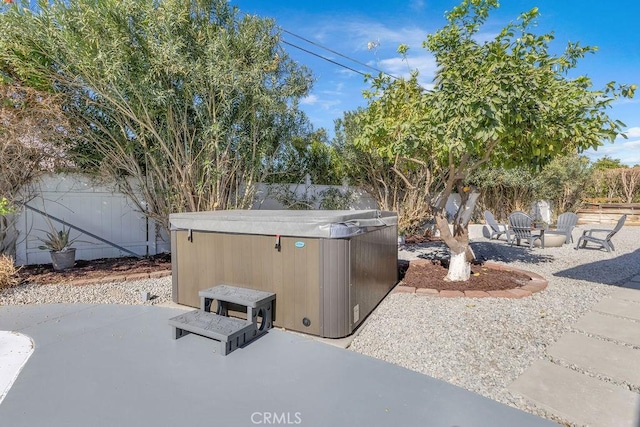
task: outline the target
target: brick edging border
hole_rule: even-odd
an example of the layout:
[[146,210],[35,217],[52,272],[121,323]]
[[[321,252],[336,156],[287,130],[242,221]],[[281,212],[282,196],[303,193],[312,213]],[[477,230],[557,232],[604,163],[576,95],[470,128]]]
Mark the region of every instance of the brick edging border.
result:
[[497,270],[505,270],[514,271],[526,275],[530,277],[530,283],[520,287],[508,290],[486,291],[471,290],[467,291],[447,290],[437,291],[439,290],[428,288],[416,288],[399,284],[394,287],[391,293],[414,293],[417,295],[424,295],[437,297],[454,298],[460,297],[475,298],[484,298],[488,297],[505,298],[521,298],[530,296],[534,293],[539,292],[548,287],[548,281],[542,276],[536,273],[511,267],[504,265],[491,262],[486,262],[482,266]]
[[65,284],[77,286],[86,285],[105,284],[119,282],[142,280],[153,278],[160,278],[170,276],[173,272],[170,270],[161,270],[148,273],[138,273],[127,275],[122,275],[108,276],[92,279],[81,279],[65,282]]

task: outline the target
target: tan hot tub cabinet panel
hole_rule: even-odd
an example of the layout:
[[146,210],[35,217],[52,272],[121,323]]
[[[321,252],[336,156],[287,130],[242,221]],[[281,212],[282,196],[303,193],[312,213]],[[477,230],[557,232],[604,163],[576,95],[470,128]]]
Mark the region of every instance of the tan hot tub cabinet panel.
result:
[[[173,301],[198,308],[200,302],[198,291],[221,284],[268,291],[276,294],[274,325],[279,327],[325,337],[338,338],[351,334],[397,282],[397,218],[394,213],[373,211],[224,211],[220,212],[196,213],[195,221],[188,213],[171,215],[171,233],[173,284]],[[378,215],[386,215],[383,223],[370,221]],[[247,224],[248,220],[262,224]],[[345,216],[350,223],[344,225]],[[184,226],[196,225],[198,229]],[[300,235],[286,235],[293,232]]]

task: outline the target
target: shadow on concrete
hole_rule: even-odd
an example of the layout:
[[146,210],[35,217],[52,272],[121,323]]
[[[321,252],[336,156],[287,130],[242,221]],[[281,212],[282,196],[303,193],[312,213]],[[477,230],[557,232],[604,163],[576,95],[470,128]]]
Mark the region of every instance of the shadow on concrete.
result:
[[[640,249],[633,251],[635,252],[612,257],[570,268],[558,272],[554,274],[555,276],[624,287],[636,289],[640,289],[640,281],[632,281],[631,279],[640,275]],[[576,256],[585,249],[581,249],[576,252]]]
[[492,261],[508,263],[517,261],[532,264],[546,263],[554,260],[555,258],[548,254],[544,254],[541,249],[533,249],[523,246],[511,246],[505,242],[497,241],[479,241],[475,242],[471,242],[470,245],[476,256],[477,260],[482,262],[487,261]]

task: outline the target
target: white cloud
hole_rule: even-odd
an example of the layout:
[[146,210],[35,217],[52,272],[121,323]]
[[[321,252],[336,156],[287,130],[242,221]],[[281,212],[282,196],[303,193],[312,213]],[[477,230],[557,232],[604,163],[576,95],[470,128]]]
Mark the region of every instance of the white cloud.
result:
[[[314,37],[324,44],[347,56],[353,57],[372,67],[398,77],[407,77],[412,69],[419,70],[419,81],[422,86],[429,89],[433,87],[432,83],[436,65],[432,54],[422,48],[422,44],[430,30],[416,26],[406,26],[398,28],[392,28],[380,22],[350,17],[346,17],[338,21],[334,19],[320,23],[321,27],[315,30]],[[374,74],[378,74],[370,69],[366,69],[343,58],[336,58],[336,60],[357,70]],[[397,51],[397,48],[401,43],[409,46],[406,62]],[[479,41],[494,39],[496,33],[479,33],[476,37]],[[343,76],[356,77],[361,76],[346,69],[340,69],[335,71]],[[422,0],[414,2],[416,6],[424,9],[425,5]],[[375,42],[377,47],[373,49],[366,48],[371,42]]]
[[628,138],[640,138],[640,127],[631,127],[627,131],[623,132],[627,135]]
[[593,161],[599,159],[605,156],[615,159],[620,159],[625,164],[629,166],[633,166],[640,163],[640,139],[631,139],[627,140],[623,139],[618,139],[613,143],[606,143],[597,150],[589,150],[584,153]]
[[640,152],[640,139],[631,139],[621,143],[616,143],[618,144],[629,150],[636,150]]
[[381,60],[379,66],[388,73],[397,76],[408,76],[411,70],[419,70],[421,78],[428,78],[430,81],[433,77],[436,69],[435,59],[430,55],[420,55],[422,56],[408,57],[406,61],[402,58],[390,58]]
[[398,76],[407,75],[410,71],[410,67],[407,62],[402,59],[403,58],[390,58],[381,60],[377,66],[384,69],[391,74]]
[[429,32],[425,29],[415,26],[396,28],[391,28],[380,22],[361,17],[348,16],[338,17],[332,16],[319,21],[315,27],[307,30],[313,40],[317,41],[344,54],[367,51],[369,42],[379,42],[378,50],[395,51],[400,44],[406,44],[413,48],[419,48]]
[[335,70],[336,73],[343,77],[351,78],[356,77],[359,79],[363,79],[362,78],[361,74],[355,72],[349,69],[344,68],[340,67]]
[[316,95],[312,94],[309,95],[305,97],[300,100],[300,104],[305,105],[316,105],[318,102],[318,98]]
[[413,49],[420,48],[422,43],[426,38],[428,31],[418,27],[407,27],[394,29],[378,22],[371,22],[361,21],[357,22],[353,21],[346,24],[345,31],[348,33],[354,49],[361,51],[367,50],[367,44],[371,41],[377,41],[380,45],[378,50],[395,51],[400,44],[406,44]]
[[337,82],[333,88],[329,89],[322,90],[321,93],[324,95],[339,97],[344,95],[344,82]]
[[329,99],[319,97],[315,94],[311,94],[301,99],[300,104],[303,105],[315,106],[323,110],[329,110],[333,107],[340,104],[341,102],[337,97],[333,96]]
[[[430,28],[414,25],[395,28],[388,26],[381,22],[360,18],[346,17],[338,21],[333,17],[325,21],[321,22],[318,28],[313,30],[314,38],[322,43],[326,43],[342,53],[349,52],[360,52],[371,51],[372,56],[375,52],[395,53],[400,43],[409,46],[409,54],[421,54],[425,52],[421,45],[426,39],[428,34],[435,32],[439,28]],[[497,37],[498,32],[478,32],[474,37],[478,42],[490,41]],[[420,8],[424,8],[424,2],[416,0],[415,4]],[[376,49],[369,49],[372,42],[378,44]]]
[[424,80],[420,78],[419,77],[418,81],[421,87],[429,91],[433,90],[435,88],[435,84],[431,81]]
[[408,61],[398,58],[387,59],[380,61],[379,67],[388,74],[398,77],[408,78],[410,74],[411,70],[419,70],[418,82],[423,88],[430,90],[434,87],[433,82],[435,67],[435,62],[432,57],[423,56],[419,58],[408,58]]
[[325,110],[332,110],[333,112],[333,107],[334,107],[341,104],[341,100],[337,99],[334,98],[329,100],[326,99],[319,102],[320,107]]

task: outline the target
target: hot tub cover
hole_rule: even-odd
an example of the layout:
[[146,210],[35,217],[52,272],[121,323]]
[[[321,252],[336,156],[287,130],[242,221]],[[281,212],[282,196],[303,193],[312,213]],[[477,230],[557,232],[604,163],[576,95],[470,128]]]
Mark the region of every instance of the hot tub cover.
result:
[[188,230],[246,234],[273,235],[324,238],[335,238],[348,237],[378,228],[397,224],[397,215],[393,212],[374,210],[322,210],[302,211],[280,210],[227,210],[225,211],[211,211],[170,214],[170,220],[171,228],[175,230],[179,229]]

